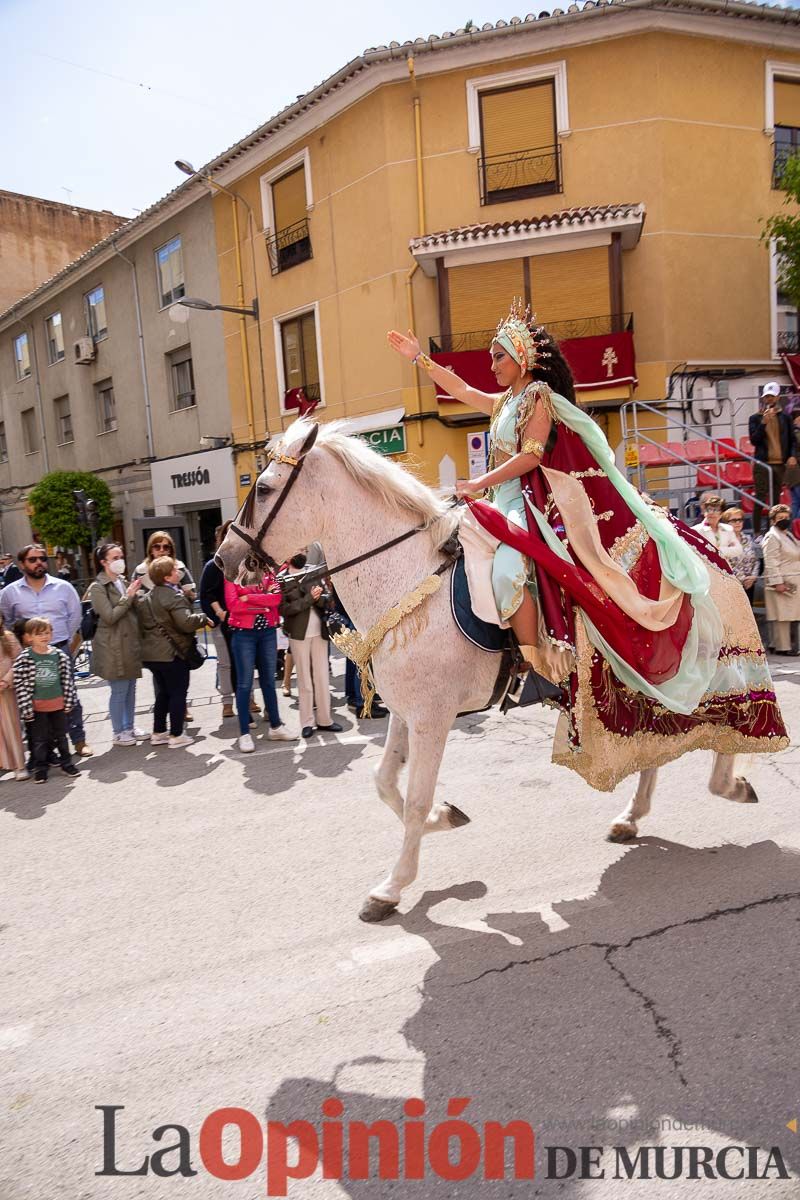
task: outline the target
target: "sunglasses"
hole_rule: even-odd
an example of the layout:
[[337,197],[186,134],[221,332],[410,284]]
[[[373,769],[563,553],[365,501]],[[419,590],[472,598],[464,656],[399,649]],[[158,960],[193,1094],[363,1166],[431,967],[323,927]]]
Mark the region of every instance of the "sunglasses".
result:
[[48,560],[46,555],[39,555],[31,557],[29,556],[24,560],[28,563],[33,563],[42,562],[46,563]]
[[167,548],[171,548],[171,543],[165,542],[157,542],[152,544],[152,549]]

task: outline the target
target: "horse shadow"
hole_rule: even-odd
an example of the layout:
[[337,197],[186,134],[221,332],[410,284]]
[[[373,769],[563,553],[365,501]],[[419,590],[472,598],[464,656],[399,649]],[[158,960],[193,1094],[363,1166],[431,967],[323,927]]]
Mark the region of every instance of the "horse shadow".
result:
[[[368,1181],[343,1180],[338,1186],[356,1200],[396,1196],[421,1198],[468,1197],[594,1196],[598,1182],[546,1177],[546,1147],[606,1146],[602,1162],[610,1182],[616,1168],[613,1147],[625,1147],[633,1157],[638,1144],[780,1147],[788,1171],[800,1171],[800,1138],[785,1126],[798,1112],[798,923],[800,919],[800,856],[771,843],[696,849],[654,838],[642,840],[605,871],[596,893],[553,904],[546,913],[514,912],[486,914],[482,932],[436,922],[430,912],[445,900],[448,913],[477,901],[487,889],[476,881],[424,895],[414,909],[389,922],[427,941],[439,957],[425,975],[420,1006],[401,1029],[407,1043],[423,1057],[427,1132],[444,1119],[450,1097],[471,1098],[463,1118],[480,1131],[485,1121],[527,1121],[536,1131],[536,1180],[486,1181],[480,1173],[455,1185],[428,1171],[424,1180],[377,1181],[374,1163]],[[280,1084],[266,1105],[266,1120],[309,1120],[319,1128],[321,1102],[334,1096],[344,1104],[343,1122],[390,1120],[403,1132],[405,1096],[380,1096],[381,1089],[392,1092],[392,1064],[377,1054],[340,1065],[330,1080],[291,1077]],[[772,1179],[768,1195],[788,1200],[797,1182]],[[341,1079],[359,1080],[365,1074],[379,1080],[374,1089],[341,1087]],[[395,1039],[392,1030],[381,1030],[381,1047]]]

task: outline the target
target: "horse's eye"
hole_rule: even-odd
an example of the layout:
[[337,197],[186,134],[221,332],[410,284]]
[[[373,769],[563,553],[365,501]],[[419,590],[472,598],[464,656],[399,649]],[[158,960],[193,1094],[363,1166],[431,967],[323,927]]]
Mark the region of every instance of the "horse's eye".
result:
[[262,498],[267,496],[272,493],[274,489],[267,483],[262,483],[260,481],[257,485],[257,495]]

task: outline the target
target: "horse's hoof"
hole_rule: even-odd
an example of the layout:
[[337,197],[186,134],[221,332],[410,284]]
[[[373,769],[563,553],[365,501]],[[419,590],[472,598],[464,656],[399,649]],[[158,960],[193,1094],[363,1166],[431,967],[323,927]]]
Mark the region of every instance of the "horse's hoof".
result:
[[467,814],[454,805],[445,802],[445,806],[448,811],[448,817],[449,823],[452,828],[457,828],[470,823],[470,819]]
[[396,910],[398,902],[392,902],[372,897],[368,897],[363,906],[359,914],[359,919],[368,923],[379,923],[386,919]]
[[737,797],[738,802],[747,804],[758,803],[759,799],[755,790],[748,780],[743,777],[736,777],[735,782],[740,785],[744,785],[745,791],[745,795],[741,797]]
[[612,826],[607,836],[608,841],[614,843],[624,843],[633,840],[638,835],[638,830],[636,824],[629,824],[621,822],[616,822]]

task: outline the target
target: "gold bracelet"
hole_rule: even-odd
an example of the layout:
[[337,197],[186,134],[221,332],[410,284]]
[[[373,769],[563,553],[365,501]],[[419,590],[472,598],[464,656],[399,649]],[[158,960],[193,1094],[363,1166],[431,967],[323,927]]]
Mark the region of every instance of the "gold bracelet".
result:
[[412,365],[417,365],[429,372],[436,365],[428,355],[421,351],[420,351],[412,361]]
[[527,439],[522,443],[521,452],[524,454],[533,454],[540,458],[544,455],[545,447],[541,441],[534,439]]

